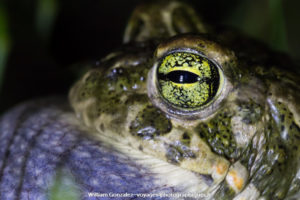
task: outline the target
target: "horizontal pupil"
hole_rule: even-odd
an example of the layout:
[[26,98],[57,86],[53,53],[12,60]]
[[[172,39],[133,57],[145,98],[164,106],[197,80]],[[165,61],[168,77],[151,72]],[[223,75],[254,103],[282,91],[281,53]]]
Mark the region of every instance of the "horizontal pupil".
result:
[[176,71],[169,72],[166,76],[167,79],[175,83],[182,83],[180,84],[189,83],[194,83],[200,80],[198,75],[187,71],[179,70],[174,70]]

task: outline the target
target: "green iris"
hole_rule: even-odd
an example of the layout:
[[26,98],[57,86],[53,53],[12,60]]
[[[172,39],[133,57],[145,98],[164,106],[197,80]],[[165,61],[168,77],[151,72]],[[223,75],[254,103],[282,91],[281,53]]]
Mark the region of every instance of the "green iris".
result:
[[198,108],[210,103],[217,94],[218,90],[219,90],[221,81],[220,80],[220,75],[218,67],[212,62],[206,58],[200,55],[192,53],[186,52],[175,52],[165,56],[157,69],[157,74],[159,90],[163,98],[168,102],[180,108],[188,108],[193,109]]

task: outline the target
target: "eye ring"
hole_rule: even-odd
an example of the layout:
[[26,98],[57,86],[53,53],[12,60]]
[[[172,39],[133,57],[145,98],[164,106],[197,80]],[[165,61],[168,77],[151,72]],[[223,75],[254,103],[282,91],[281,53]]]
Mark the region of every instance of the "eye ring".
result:
[[[180,119],[202,119],[207,117],[212,114],[219,105],[225,96],[224,89],[227,82],[221,65],[217,63],[214,59],[209,58],[202,53],[193,49],[185,48],[178,49],[173,49],[157,59],[149,73],[148,78],[148,95],[154,104],[166,113],[172,117]],[[185,67],[180,66],[174,67],[170,67],[170,63],[175,61],[177,55],[182,55],[191,60],[198,58],[203,65],[205,61],[207,70],[204,72],[190,65],[185,64]],[[214,74],[215,80],[208,76]],[[165,67],[166,62],[169,62],[169,67]],[[209,92],[201,94],[204,90]],[[169,57],[170,61],[166,61]]]

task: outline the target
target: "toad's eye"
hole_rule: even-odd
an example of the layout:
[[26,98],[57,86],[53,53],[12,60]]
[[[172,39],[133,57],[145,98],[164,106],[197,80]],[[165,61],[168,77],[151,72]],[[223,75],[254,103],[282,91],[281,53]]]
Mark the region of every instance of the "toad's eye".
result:
[[162,58],[157,68],[157,84],[159,92],[165,101],[180,109],[184,109],[193,110],[198,109],[210,104],[216,97],[220,88],[223,74],[217,65],[207,58],[199,54],[188,52],[173,52]]

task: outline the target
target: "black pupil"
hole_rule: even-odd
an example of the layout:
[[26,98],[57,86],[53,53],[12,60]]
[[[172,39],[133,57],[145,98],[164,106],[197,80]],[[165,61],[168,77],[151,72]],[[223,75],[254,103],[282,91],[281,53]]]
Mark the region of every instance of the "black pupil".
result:
[[182,83],[180,84],[189,83],[194,83],[200,80],[198,75],[187,71],[179,70],[174,70],[176,71],[169,72],[169,73],[165,75],[167,79],[175,83]]

